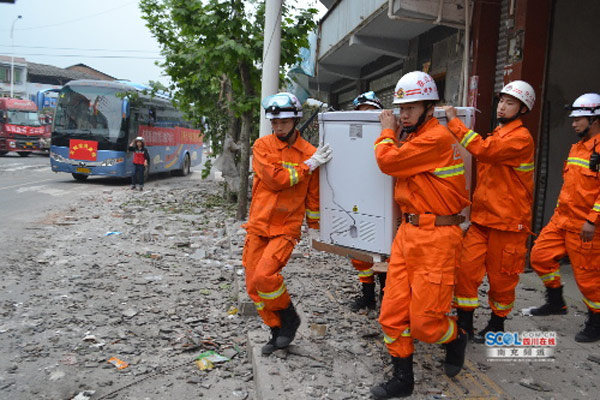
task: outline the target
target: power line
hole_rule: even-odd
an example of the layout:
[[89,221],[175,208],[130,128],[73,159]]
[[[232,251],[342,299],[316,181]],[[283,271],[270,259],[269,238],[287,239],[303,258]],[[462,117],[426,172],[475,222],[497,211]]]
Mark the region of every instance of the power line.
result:
[[139,56],[110,55],[94,55],[72,54],[54,54],[32,53],[20,53],[16,56],[36,56],[59,57],[86,58],[94,58],[117,59],[146,59],[161,60],[165,58],[163,57]]
[[[40,49],[49,50],[66,50],[89,51],[107,51],[119,53],[119,52],[134,53],[159,54],[159,51],[138,50],[130,49],[112,49],[90,48],[87,49],[83,48],[55,47],[37,46],[30,46],[15,45],[14,48]],[[0,47],[12,47],[14,46],[8,45],[0,45]]]
[[[64,21],[59,23],[39,26],[32,27],[18,28],[14,29],[17,31],[35,30],[40,29],[52,27],[60,26],[71,23],[76,22],[108,13],[128,6],[137,2],[137,0],[134,0],[129,2],[113,8],[94,14],[70,20]],[[8,31],[10,29],[0,29],[0,30],[4,31]]]

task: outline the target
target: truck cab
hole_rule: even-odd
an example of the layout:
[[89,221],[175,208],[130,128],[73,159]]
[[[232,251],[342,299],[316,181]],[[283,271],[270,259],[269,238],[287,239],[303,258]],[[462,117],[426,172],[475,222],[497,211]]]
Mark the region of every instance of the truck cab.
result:
[[36,104],[32,101],[12,98],[0,98],[0,156],[12,151],[17,152],[20,156],[25,157],[32,153],[30,152],[41,150],[42,148],[41,140],[47,135],[48,128],[43,126],[40,121]]

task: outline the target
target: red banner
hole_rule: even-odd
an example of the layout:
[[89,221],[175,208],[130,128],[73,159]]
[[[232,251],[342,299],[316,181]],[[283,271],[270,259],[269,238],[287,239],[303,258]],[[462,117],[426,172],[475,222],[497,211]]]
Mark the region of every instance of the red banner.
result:
[[90,161],[96,161],[97,157],[98,142],[94,141],[81,140],[75,139],[70,139],[69,148],[70,146],[69,158],[72,159]]
[[146,145],[153,146],[173,146],[181,144],[195,144],[199,145],[202,144],[202,135],[200,130],[191,129],[179,127],[174,128],[156,127],[143,125],[139,127],[139,135],[144,137]]

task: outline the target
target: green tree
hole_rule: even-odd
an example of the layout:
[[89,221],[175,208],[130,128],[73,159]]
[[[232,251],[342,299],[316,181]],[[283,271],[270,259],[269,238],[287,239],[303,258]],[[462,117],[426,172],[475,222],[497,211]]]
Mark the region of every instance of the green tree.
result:
[[[171,78],[172,83],[170,89],[178,106],[194,121],[199,124],[206,119],[205,141],[210,141],[213,153],[220,153],[226,134],[240,144],[239,164],[240,180],[237,217],[244,220],[247,212],[248,179],[250,144],[257,135],[260,100],[260,84],[264,31],[264,1],[253,0],[140,0],[140,7],[147,26],[159,42],[165,61],[160,64]],[[283,72],[298,61],[299,48],[308,46],[307,34],[315,28],[314,16],[317,9],[299,9],[285,1],[282,7],[281,76],[284,83]]]

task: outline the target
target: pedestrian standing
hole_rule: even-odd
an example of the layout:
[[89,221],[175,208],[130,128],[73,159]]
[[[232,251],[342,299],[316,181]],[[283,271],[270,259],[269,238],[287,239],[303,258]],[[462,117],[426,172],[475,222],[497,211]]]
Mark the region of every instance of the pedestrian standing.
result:
[[134,190],[136,189],[136,185],[139,185],[139,190],[143,192],[144,182],[144,178],[145,168],[148,167],[150,158],[144,142],[144,137],[138,136],[131,142],[128,149],[134,154],[133,161],[134,169],[131,182],[131,189]]
[[243,226],[247,232],[242,258],[242,263],[245,269],[247,291],[263,321],[271,329],[271,337],[261,351],[266,355],[278,349],[287,347],[293,340],[300,323],[300,319],[291,300],[281,272],[286,264],[301,234],[301,227],[305,214],[309,228],[319,229],[319,178],[317,168],[331,159],[332,153],[327,144],[317,149],[302,137],[296,127],[302,116],[302,107],[295,95],[283,92],[263,99],[266,118],[270,120],[273,133],[258,139],[254,142],[252,167],[255,174],[248,223]]
[[[355,299],[350,306],[351,310],[356,312],[363,309],[372,310],[376,309],[375,290],[375,274],[373,270],[374,263],[355,259],[351,259],[352,266],[358,271],[358,277],[361,284],[361,295]],[[368,91],[357,96],[353,101],[354,110],[360,111],[379,110],[383,109],[382,103],[373,91]],[[386,276],[386,272],[377,274],[380,286],[380,299],[383,298]]]
[[[532,86],[523,81],[515,81],[506,85],[501,91],[496,113],[499,124],[494,131],[484,138],[464,125],[456,116],[456,110],[452,106],[445,107],[449,128],[461,145],[477,159],[477,185],[474,192],[470,226],[463,241],[460,263],[458,268],[455,298],[459,324],[477,343],[484,343],[486,332],[504,332],[504,322],[513,307],[519,275],[524,269],[527,250],[526,243],[531,230],[534,176],[534,156],[535,148],[532,136],[520,118],[534,107],[535,95]],[[487,326],[475,335],[473,325],[473,314],[478,305],[478,289],[487,273],[489,284],[488,299],[492,312]]]
[[584,327],[575,337],[576,342],[594,342],[600,340],[600,234],[596,227],[600,220],[600,93],[586,93],[577,98],[571,106],[572,127],[581,139],[572,146],[563,170],[563,184],[554,213],[550,221],[543,229],[536,241],[531,253],[531,265],[544,283],[546,290],[546,303],[530,311],[535,316],[543,316],[567,313],[567,307],[563,297],[559,262],[566,254],[570,258],[576,282],[583,297],[583,301],[588,309],[588,316]]
[[381,171],[396,178],[395,198],[403,212],[402,222],[393,241],[388,267],[386,286],[379,318],[384,334],[384,341],[392,358],[393,375],[390,380],[371,389],[371,393],[378,399],[409,396],[414,390],[413,359],[414,346],[413,338],[429,343],[443,344],[446,350],[444,368],[447,376],[456,376],[462,369],[467,341],[465,332],[458,329],[455,320],[447,315],[451,309],[457,262],[463,232],[459,226],[465,219],[459,213],[470,204],[466,187],[464,164],[452,135],[433,115],[435,103],[439,100],[436,84],[431,76],[423,72],[415,71],[402,76],[396,85],[393,104],[400,107],[400,121],[403,132],[409,136],[399,141],[397,119],[391,110],[383,110],[380,116],[382,131],[375,143],[375,156]]

